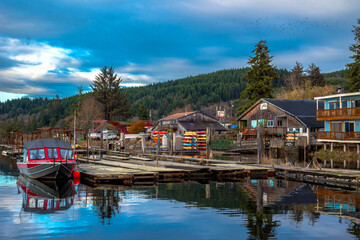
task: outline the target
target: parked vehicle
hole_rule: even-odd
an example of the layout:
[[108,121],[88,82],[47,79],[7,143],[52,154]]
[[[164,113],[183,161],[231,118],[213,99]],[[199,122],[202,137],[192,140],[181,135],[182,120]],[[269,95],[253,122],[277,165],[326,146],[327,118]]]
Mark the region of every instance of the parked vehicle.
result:
[[[117,139],[118,137],[115,132],[114,132],[110,130],[104,130],[102,131],[103,135],[103,139],[106,140],[106,139],[110,140]],[[97,132],[92,132],[94,133],[90,133],[90,138],[93,139],[100,139],[101,135],[101,133]]]

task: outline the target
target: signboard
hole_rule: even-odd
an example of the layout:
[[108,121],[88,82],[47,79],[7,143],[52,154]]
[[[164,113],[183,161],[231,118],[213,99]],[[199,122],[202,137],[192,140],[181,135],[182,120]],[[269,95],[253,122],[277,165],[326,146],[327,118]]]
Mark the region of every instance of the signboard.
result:
[[260,104],[260,110],[266,110],[267,108],[267,103],[264,103]]
[[217,113],[217,117],[220,118],[224,118],[225,116],[225,111],[218,111]]
[[295,147],[295,141],[285,141],[284,144],[285,147],[291,148]]

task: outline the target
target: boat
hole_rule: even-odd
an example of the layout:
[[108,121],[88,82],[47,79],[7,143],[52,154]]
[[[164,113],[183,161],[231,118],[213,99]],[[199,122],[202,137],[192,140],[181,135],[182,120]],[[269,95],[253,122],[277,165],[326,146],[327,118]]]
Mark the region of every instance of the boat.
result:
[[17,161],[17,166],[21,174],[34,179],[46,179],[69,178],[74,174],[72,173],[78,172],[74,170],[76,166],[76,160],[74,156],[74,151],[71,147],[71,145],[67,142],[56,139],[36,139],[38,140],[29,141],[24,143],[24,151],[23,158]]
[[17,180],[17,184],[23,192],[23,201],[22,208],[25,212],[29,212],[43,214],[54,213],[52,212],[67,210],[73,205],[76,192],[73,182],[69,179],[62,181],[57,181],[53,180],[47,181],[41,181],[36,179],[32,179],[22,175],[20,175]]

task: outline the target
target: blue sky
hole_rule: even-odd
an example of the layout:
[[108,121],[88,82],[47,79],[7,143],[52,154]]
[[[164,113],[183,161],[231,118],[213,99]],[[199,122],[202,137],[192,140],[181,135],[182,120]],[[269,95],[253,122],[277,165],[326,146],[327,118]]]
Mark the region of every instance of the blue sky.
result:
[[151,0],[60,0],[1,0],[0,8],[0,101],[25,96],[44,96],[53,97],[57,94],[61,97],[74,95],[81,84],[87,90],[99,68],[112,65],[124,80],[124,86],[136,86],[224,69],[246,67],[248,58],[256,43],[261,40],[266,40],[273,57],[273,63],[279,68],[292,68],[297,60],[306,67],[313,62],[325,73],[342,69],[351,61],[351,53],[348,48],[353,41],[352,27],[360,16],[360,0],[301,0],[297,1],[289,0],[173,0],[169,1]]

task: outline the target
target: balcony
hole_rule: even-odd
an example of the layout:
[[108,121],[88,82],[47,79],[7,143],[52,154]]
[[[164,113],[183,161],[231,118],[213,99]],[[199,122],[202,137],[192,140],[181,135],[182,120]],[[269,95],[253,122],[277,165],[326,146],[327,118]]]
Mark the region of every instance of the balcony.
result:
[[317,110],[317,119],[318,121],[331,120],[345,120],[356,119],[360,119],[360,107],[355,107],[353,108],[331,109],[323,110]]
[[319,131],[321,132],[317,132],[317,139],[320,140],[341,141],[359,141],[360,143],[360,132],[342,132],[324,131]]

